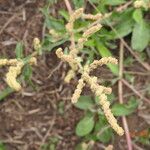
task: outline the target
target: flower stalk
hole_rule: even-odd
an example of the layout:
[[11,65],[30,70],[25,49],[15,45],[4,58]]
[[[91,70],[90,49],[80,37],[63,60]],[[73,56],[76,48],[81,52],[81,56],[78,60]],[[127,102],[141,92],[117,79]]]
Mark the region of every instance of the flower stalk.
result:
[[[75,77],[76,73],[77,73],[81,74],[81,78],[79,79],[78,84],[75,90],[71,99],[72,103],[76,103],[78,100],[82,92],[84,86],[87,84],[95,95],[99,97],[99,102],[108,121],[111,126],[117,133],[120,136],[124,134],[124,130],[118,124],[116,119],[113,115],[110,108],[110,104],[108,100],[107,99],[107,94],[111,94],[112,90],[111,88],[102,86],[98,84],[96,76],[91,76],[90,73],[92,71],[98,67],[109,63],[116,64],[118,63],[117,59],[110,57],[105,57],[99,60],[96,60],[92,62],[94,63],[82,65],[81,61],[79,61],[83,59],[77,54],[79,54],[88,38],[98,31],[102,28],[102,25],[97,22],[100,18],[103,18],[101,14],[94,15],[88,14],[87,15],[83,13],[83,8],[80,8],[72,13],[69,20],[68,24],[66,26],[66,30],[70,35],[70,39],[71,43],[70,47],[68,48],[70,49],[69,54],[65,55],[60,47],[56,51],[56,55],[61,59],[64,61],[68,62],[68,63],[71,68],[65,78],[65,80],[68,84],[72,78]],[[75,20],[80,18],[93,20],[96,22],[86,30],[83,33],[81,38],[79,38],[77,42],[71,41],[74,40],[74,34],[73,29]],[[73,43],[75,44],[73,46],[72,43]]]

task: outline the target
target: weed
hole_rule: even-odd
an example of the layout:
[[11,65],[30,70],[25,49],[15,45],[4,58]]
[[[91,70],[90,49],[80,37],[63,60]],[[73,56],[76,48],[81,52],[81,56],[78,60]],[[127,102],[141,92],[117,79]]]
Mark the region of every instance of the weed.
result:
[[[114,105],[109,99],[113,94],[111,88],[99,85],[97,77],[90,74],[93,70],[103,65],[107,65],[115,76],[114,83],[118,80],[118,75],[119,71],[117,61],[113,56],[113,54],[109,49],[113,51],[117,48],[116,41],[125,37],[131,35],[131,46],[133,50],[141,54],[140,58],[145,60],[146,56],[143,57],[142,53],[150,43],[150,25],[146,16],[146,14],[149,10],[150,4],[148,0],[138,0],[127,3],[125,0],[106,0],[101,2],[93,0],[88,1],[95,9],[92,14],[85,14],[83,9],[84,1],[82,0],[73,0],[76,10],[72,12],[68,12],[64,10],[60,10],[59,13],[60,17],[57,19],[49,15],[49,6],[56,2],[55,0],[53,1],[48,1],[48,5],[40,10],[45,15],[45,27],[49,30],[41,41],[37,37],[33,41],[33,45],[34,51],[31,55],[24,57],[23,52],[23,46],[22,42],[18,42],[15,49],[16,55],[16,59],[0,59],[0,66],[9,66],[8,72],[6,75],[6,82],[10,86],[0,93],[0,101],[12,92],[21,90],[21,83],[17,79],[21,72],[25,80],[32,84],[30,79],[32,75],[32,69],[31,65],[36,65],[36,55],[42,55],[45,51],[49,52],[55,48],[59,47],[66,42],[70,42],[70,45],[65,47],[63,51],[62,47],[56,50],[56,54],[61,60],[65,61],[69,64],[70,68],[65,77],[64,80],[67,84],[78,74],[82,77],[78,80],[78,84],[72,96],[71,100],[75,107],[85,111],[85,115],[78,123],[76,127],[76,135],[84,138],[83,142],[78,145],[76,149],[90,149],[93,145],[95,141],[100,141],[107,144],[114,136],[112,128],[120,135],[123,135],[124,131],[118,124],[116,117],[129,115],[135,111],[138,106],[138,102],[133,98],[130,99],[127,104],[120,104],[115,102]],[[95,98],[91,98],[90,96],[80,96],[85,85],[88,85],[95,96]],[[55,149],[58,141],[53,141],[51,138],[48,144],[43,145],[42,149]],[[146,145],[149,145],[147,137],[137,137],[136,140]],[[58,110],[60,114],[64,114],[64,103],[60,102]],[[135,78],[127,73],[126,72],[125,78],[133,83]],[[128,57],[125,61],[126,65],[134,63],[132,57]],[[95,56],[99,58],[102,57],[101,59],[95,60]],[[99,104],[101,105],[102,109],[98,108]],[[109,108],[111,103],[113,108]],[[111,146],[107,148],[111,148]]]

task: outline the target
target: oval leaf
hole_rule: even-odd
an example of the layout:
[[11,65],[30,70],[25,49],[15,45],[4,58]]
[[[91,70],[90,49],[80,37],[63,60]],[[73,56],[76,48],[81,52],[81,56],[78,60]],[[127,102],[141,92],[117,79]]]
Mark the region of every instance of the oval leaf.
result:
[[0,91],[0,101],[4,99],[4,98],[8,96],[15,91],[9,87],[5,88],[4,90]]
[[136,9],[133,13],[133,19],[138,23],[142,23],[143,21],[143,17],[142,10],[140,9]]
[[130,18],[131,19],[124,20],[124,22],[122,22],[122,23],[115,26],[113,31],[111,33],[113,37],[113,39],[116,39],[124,37],[130,34],[132,31],[134,25],[134,21]]
[[86,116],[82,119],[81,119],[77,125],[76,130],[76,134],[79,136],[84,136],[88,134],[93,130],[94,126],[94,116],[91,114],[89,114]]
[[6,148],[4,144],[0,142],[0,150],[6,150]]
[[144,50],[147,46],[150,40],[150,27],[147,23],[143,21],[143,22],[139,24],[140,23],[136,23],[133,30],[131,42],[131,45],[133,49],[138,51],[140,52]]
[[77,103],[73,104],[76,105],[74,106],[80,109],[85,110],[91,108],[94,104],[94,102],[93,102],[91,97],[89,96],[80,96],[80,97]]
[[23,46],[22,42],[18,42],[15,49],[17,59],[18,58],[23,58]]
[[119,104],[117,103],[112,106],[112,113],[116,116],[125,116],[130,114],[134,112],[138,105],[138,102],[135,100],[131,100],[127,103],[129,104]]
[[96,135],[97,139],[104,143],[108,143],[111,139],[113,135],[113,132],[111,128],[109,127],[106,117],[102,115],[99,115],[99,121],[96,123],[95,128]]
[[125,0],[105,0],[104,4],[105,3],[107,5],[113,5],[111,6],[119,5],[125,3]]
[[32,67],[28,64],[24,66],[26,67],[23,68],[23,71],[24,79],[28,81],[28,79],[29,81],[32,75]]

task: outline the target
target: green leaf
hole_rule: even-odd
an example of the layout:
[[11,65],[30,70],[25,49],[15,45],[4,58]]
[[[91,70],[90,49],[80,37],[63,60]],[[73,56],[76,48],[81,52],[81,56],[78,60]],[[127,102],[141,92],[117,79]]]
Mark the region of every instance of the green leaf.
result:
[[83,148],[83,144],[85,143],[80,143],[75,146],[75,150],[86,150]]
[[43,14],[44,14],[45,18],[45,23],[47,28],[51,29],[55,29],[56,31],[60,31],[65,30],[64,21],[60,19],[57,19],[53,17],[49,14],[49,7],[45,7],[45,8],[40,9]]
[[84,0],[73,0],[73,3],[76,9],[80,8],[84,6]]
[[[110,103],[112,103],[114,101],[115,97],[114,93],[109,94],[111,95],[107,95],[107,98]],[[95,99],[95,103],[99,105],[99,102],[100,100],[98,96],[96,96]]]
[[115,116],[120,116],[129,115],[130,114],[130,110],[128,110],[125,105],[126,104],[120,104],[116,103],[118,104],[114,104],[112,108],[112,111]]
[[133,28],[133,27],[135,23],[134,19],[132,18],[133,12],[134,10],[132,8],[128,8],[130,9],[127,9],[124,11],[120,13],[118,12],[113,12],[111,16],[108,18],[104,20],[104,23],[107,25],[112,27],[113,28],[111,32],[109,34],[111,35],[109,35],[111,39],[112,40],[124,37],[125,36],[126,36],[132,32]]
[[128,80],[132,85],[134,83],[135,77],[135,76],[131,74],[125,73],[125,79]]
[[132,56],[128,56],[124,61],[124,66],[127,66],[125,67],[132,65],[134,62],[134,60]]
[[147,23],[143,21],[143,22],[139,24],[140,23],[136,23],[133,30],[131,42],[131,45],[133,49],[140,52],[144,50],[147,46],[150,40],[150,25]]
[[125,0],[105,0],[105,2],[103,2],[107,5],[111,5],[114,6],[119,5],[125,3]]
[[94,47],[95,46],[95,42],[94,39],[88,39],[90,40],[86,41],[84,45],[90,47]]
[[42,47],[43,51],[49,51],[54,50],[52,49],[58,46],[59,46],[67,41],[68,41],[68,36],[64,35],[63,39],[60,40],[56,42],[53,42],[53,40],[51,36],[50,35],[46,35],[43,41]]
[[0,101],[4,99],[4,98],[8,96],[15,91],[9,87],[6,88],[2,91],[0,93]]
[[112,129],[109,128],[107,129],[108,128],[104,129],[100,135],[96,137],[102,142],[105,143],[107,143],[111,140],[113,133]]
[[[96,46],[98,50],[98,51],[102,57],[107,57],[112,56],[111,52],[101,43],[98,41],[96,42]],[[112,72],[113,74],[118,76],[119,71],[118,66],[118,65],[109,64],[107,65]]]
[[76,134],[79,136],[84,136],[88,134],[93,130],[94,126],[94,118],[93,114],[89,113],[87,114],[86,115],[86,116],[80,120],[76,127]]
[[57,142],[58,144],[59,140],[57,137],[50,137],[48,142],[43,144],[44,145],[42,145],[40,150],[56,150]]
[[80,98],[79,98],[77,103],[74,104],[75,106],[76,107],[83,110],[86,110],[90,108],[94,105],[94,103],[91,97],[89,96],[80,96]]
[[110,128],[105,116],[101,115],[99,115],[99,120],[96,124],[95,127],[95,131],[94,131],[96,135],[98,140],[104,143],[108,143],[111,139],[113,135],[113,132],[111,128]]
[[111,32],[113,39],[116,39],[124,37],[131,33],[134,25],[134,21],[133,20],[129,18],[130,19],[123,20],[125,21],[121,23],[116,25],[114,28],[115,29]]
[[23,46],[22,42],[18,42],[15,49],[16,57],[19,58],[23,58]]
[[69,16],[68,12],[64,10],[60,10],[59,13],[62,17],[63,17],[68,21],[69,20]]
[[47,5],[53,5],[53,4],[57,3],[58,0],[47,0]]
[[133,13],[133,19],[138,23],[142,23],[143,21],[143,14],[141,9],[135,9],[135,11]]
[[148,135],[146,136],[142,136],[136,137],[136,140],[140,143],[146,146],[150,146],[150,127],[148,130]]
[[88,140],[86,140],[90,142],[85,143],[87,142],[82,142],[76,145],[74,150],[93,150],[93,146],[95,146]]
[[122,12],[116,12],[114,11],[111,16],[105,19],[104,23],[109,26],[113,26],[115,28],[117,26],[123,25],[121,24],[125,22],[123,21],[133,20],[134,23],[133,17],[132,19],[132,15],[134,10],[133,8],[129,8],[127,9]]
[[59,114],[64,114],[64,108],[65,104],[64,101],[60,101],[58,105],[58,110]]
[[27,63],[23,69],[23,71],[24,79],[28,81],[28,79],[29,81],[32,75],[32,67],[28,64]]
[[112,111],[115,116],[125,116],[130,114],[134,112],[138,105],[138,102],[134,99],[130,99],[128,103],[129,104],[123,104],[115,103],[112,107]]
[[0,142],[0,150],[6,150],[6,149],[3,143]]
[[54,17],[47,15],[49,16],[46,15],[45,21],[47,28],[51,29],[55,29],[57,31],[62,31],[63,30],[64,31],[65,30],[64,21],[60,19],[52,18]]

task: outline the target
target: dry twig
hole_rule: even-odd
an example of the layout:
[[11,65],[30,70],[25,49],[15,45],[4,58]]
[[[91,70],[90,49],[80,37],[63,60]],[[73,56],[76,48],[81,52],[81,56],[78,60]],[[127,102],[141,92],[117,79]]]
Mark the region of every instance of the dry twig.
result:
[[[124,51],[123,53],[124,47],[122,42],[120,42],[120,48],[119,61],[120,59],[119,64],[119,79],[120,79],[118,83],[118,87],[119,101],[122,105],[123,103],[123,89],[122,80],[121,80],[123,77],[123,57]],[[122,116],[122,120],[125,132],[127,142],[128,148],[128,150],[132,150],[132,144],[130,135],[127,121],[125,116]]]
[[139,97],[149,104],[150,104],[150,100],[146,98],[142,95],[132,86],[124,79],[121,79],[124,84],[130,89]]

